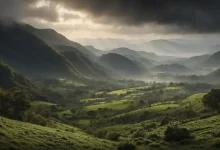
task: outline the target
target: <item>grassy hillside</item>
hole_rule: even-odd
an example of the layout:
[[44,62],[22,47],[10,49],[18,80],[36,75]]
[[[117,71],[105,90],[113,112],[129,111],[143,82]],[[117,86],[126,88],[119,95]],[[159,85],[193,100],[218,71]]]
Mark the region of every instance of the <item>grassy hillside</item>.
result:
[[77,49],[73,47],[69,46],[59,45],[54,46],[54,48],[60,52],[62,54],[71,62],[74,67],[85,75],[89,77],[106,77],[107,75],[106,69],[101,66],[95,62],[86,57],[84,54]]
[[136,63],[129,59],[121,55],[113,53],[107,53],[109,54],[105,54],[100,57],[99,62],[111,70],[115,71],[120,74],[124,76],[125,77],[134,76],[138,76],[144,73],[146,73],[146,70]]
[[25,150],[49,150],[47,149],[56,150],[72,149],[77,150],[94,149],[101,150],[110,150],[115,149],[116,143],[105,140],[99,139],[93,136],[89,135],[77,128],[62,124],[58,123],[52,123],[50,127],[44,127],[23,122],[8,119],[0,117],[1,122],[0,123],[1,130],[0,131],[0,149],[4,150],[8,149]]
[[26,78],[21,74],[16,73],[14,70],[7,65],[2,62],[0,62],[0,87],[2,88],[9,89],[7,88],[18,87],[23,87],[23,86],[27,87],[32,86],[32,85],[28,79]]
[[18,71],[28,75],[37,76],[49,76],[53,77],[68,76],[77,76],[78,72],[64,57],[57,53],[54,49],[49,46],[43,41],[32,34],[25,31],[15,26],[12,26],[8,28],[0,25],[0,58],[5,62]]

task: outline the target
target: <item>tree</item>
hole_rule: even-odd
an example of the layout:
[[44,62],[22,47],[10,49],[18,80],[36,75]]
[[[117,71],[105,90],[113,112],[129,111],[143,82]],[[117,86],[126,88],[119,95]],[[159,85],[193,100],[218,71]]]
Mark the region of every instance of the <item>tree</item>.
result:
[[165,137],[165,140],[168,141],[181,141],[186,139],[190,139],[194,138],[191,134],[191,133],[188,129],[184,128],[180,128],[176,125],[172,125],[174,126],[168,126],[164,133]]
[[209,94],[204,95],[202,102],[203,102],[204,106],[207,106],[218,111],[220,114],[220,89],[212,89],[211,92],[207,93]]
[[96,117],[97,113],[97,111],[91,110],[87,112],[87,115],[91,117]]
[[15,94],[14,92],[13,108],[13,117],[16,119],[22,120],[24,116],[24,112],[31,107],[30,100],[28,96],[23,92],[16,92]]
[[135,150],[136,149],[134,145],[131,143],[121,143],[118,147],[117,149],[120,150]]
[[0,93],[0,115],[2,115],[6,117],[21,120],[25,119],[24,118],[25,111],[31,107],[30,102],[30,100],[26,93],[25,93],[21,91],[12,90],[8,90],[3,93]]

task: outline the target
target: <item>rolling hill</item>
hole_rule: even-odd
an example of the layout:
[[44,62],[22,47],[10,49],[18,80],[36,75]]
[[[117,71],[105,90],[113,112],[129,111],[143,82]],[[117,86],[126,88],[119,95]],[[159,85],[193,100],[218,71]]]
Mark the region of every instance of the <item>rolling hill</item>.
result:
[[57,45],[53,47],[57,50],[69,60],[75,68],[88,77],[107,77],[108,75],[107,70],[97,63],[92,61],[93,60],[88,59],[84,54],[77,49],[73,47],[69,46],[61,45]]
[[205,66],[210,67],[219,67],[220,65],[220,58],[219,60],[220,56],[220,51],[219,51],[215,53],[210,56],[204,63]]
[[86,48],[90,51],[97,56],[100,56],[106,52],[101,50],[94,48],[96,47],[90,46],[85,46],[85,48]]
[[124,47],[122,47],[108,51],[105,52],[105,54],[110,53],[115,53],[121,55],[130,59],[131,60],[138,62],[142,64],[146,67],[149,68],[153,66],[154,66],[155,62],[156,63],[155,61],[148,58],[139,53],[138,51],[132,50],[128,48]]
[[199,66],[205,62],[205,61],[209,59],[210,55],[200,55],[202,56],[197,56],[191,57],[181,61],[178,61],[179,64],[184,65],[190,68],[194,68]]
[[178,64],[162,64],[157,66],[156,66],[152,68],[151,67],[151,71],[156,72],[161,72],[173,74],[188,74],[190,71],[190,69],[182,65]]
[[61,55],[43,41],[31,33],[27,32],[16,26],[6,27],[0,24],[0,59],[2,60],[16,70],[16,71],[21,72],[29,76],[59,77],[63,76],[67,77],[72,76],[70,77],[75,77],[80,73]]
[[129,76],[127,77],[134,76],[140,76],[147,72],[146,71],[145,68],[143,68],[137,63],[121,55],[114,53],[103,54],[99,59],[99,62],[109,69],[114,71],[123,76]]
[[66,125],[59,123],[54,122],[52,127],[45,127],[28,123],[12,120],[0,117],[1,122],[0,123],[1,130],[0,131],[0,149],[3,150],[9,149],[24,150],[49,150],[47,149],[56,150],[62,150],[66,149],[83,150],[88,149],[105,150],[109,150],[116,149],[117,143],[106,140],[97,138],[82,131],[81,129]]
[[161,39],[157,40],[153,40],[148,42],[141,43],[136,45],[135,46],[139,48],[137,49],[139,50],[151,52],[153,52],[157,54],[163,55],[167,55],[168,54],[172,56],[181,57],[187,57],[197,55],[201,55],[206,53],[207,49],[206,47],[205,49],[203,45],[203,47],[198,44],[190,44],[180,43],[173,41]]

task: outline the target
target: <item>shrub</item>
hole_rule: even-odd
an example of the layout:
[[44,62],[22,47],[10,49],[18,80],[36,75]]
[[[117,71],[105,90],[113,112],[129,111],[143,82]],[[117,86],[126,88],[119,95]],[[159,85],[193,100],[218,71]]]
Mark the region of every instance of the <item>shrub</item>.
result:
[[220,137],[220,130],[215,131],[217,132],[212,133],[213,137]]
[[136,148],[134,147],[136,146],[131,143],[121,143],[118,147],[117,149],[120,150],[135,150]]
[[48,120],[42,116],[38,114],[33,113],[29,113],[27,116],[27,121],[31,123],[43,126],[46,126],[48,124]]
[[220,148],[220,138],[216,138],[218,139],[214,139],[211,143],[211,147],[216,148]]
[[134,141],[136,145],[144,145],[145,143],[143,138],[135,138]]
[[150,134],[149,136],[148,134],[148,139],[154,140],[161,139],[159,138],[161,137],[156,134]]
[[184,128],[180,128],[176,125],[172,125],[174,126],[168,126],[166,130],[165,131],[164,136],[165,134],[165,140],[168,141],[181,141],[187,139],[191,139],[194,137],[191,134],[191,133],[188,129]]
[[160,124],[161,126],[169,124],[170,122],[170,121],[174,120],[172,118],[168,116],[164,116],[161,121]]
[[99,130],[95,133],[95,137],[96,136],[99,138],[105,138],[107,134],[108,131],[106,130]]
[[140,129],[136,131],[131,135],[133,139],[134,138],[145,137],[146,135],[145,131]]
[[153,123],[149,124],[145,126],[144,125],[144,129],[148,130],[149,129],[155,128],[157,125],[156,123]]
[[154,148],[158,149],[162,147],[161,146],[159,143],[150,143],[149,146],[150,148]]
[[118,140],[120,136],[120,134],[115,132],[110,132],[109,134],[108,132],[105,138],[112,141],[118,141]]

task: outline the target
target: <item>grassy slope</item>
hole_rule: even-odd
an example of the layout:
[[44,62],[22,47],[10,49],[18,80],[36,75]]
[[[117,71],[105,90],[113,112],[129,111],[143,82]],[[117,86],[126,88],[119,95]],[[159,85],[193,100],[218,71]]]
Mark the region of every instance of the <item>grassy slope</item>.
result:
[[102,103],[95,105],[86,106],[85,108],[88,110],[96,110],[100,108],[104,108],[115,109],[124,109],[128,108],[130,104],[126,102],[128,102],[128,100],[121,100],[119,101],[115,101],[107,103]]
[[85,133],[79,129],[69,126],[62,124],[54,123],[52,128],[35,125],[18,121],[8,119],[0,117],[0,128],[1,126],[0,133],[0,149],[17,149],[26,150],[30,149],[34,150],[36,149],[43,150],[54,149],[58,150],[71,149],[77,150],[92,149],[99,149],[101,150],[107,149],[111,150],[116,148],[116,143],[111,142],[106,140],[99,139]]

